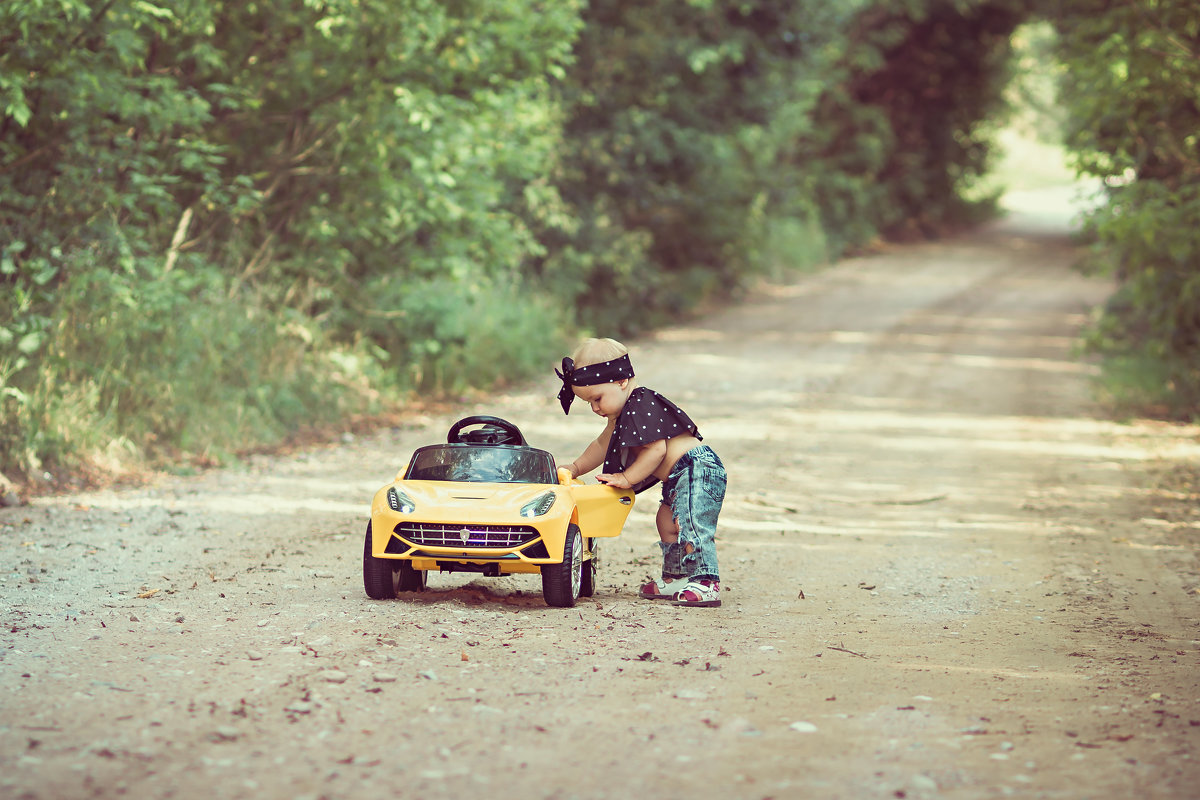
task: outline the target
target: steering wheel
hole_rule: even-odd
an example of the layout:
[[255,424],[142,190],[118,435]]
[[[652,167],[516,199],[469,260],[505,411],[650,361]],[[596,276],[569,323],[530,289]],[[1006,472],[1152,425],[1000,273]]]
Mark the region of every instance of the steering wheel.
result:
[[[476,415],[461,419],[452,425],[447,434],[447,442],[451,444],[466,443],[495,444],[503,444],[525,446],[526,440],[516,425],[506,420],[497,417],[486,415]],[[498,439],[494,441],[474,441],[470,438],[472,433],[480,433],[480,431],[474,431],[464,435],[461,429],[476,424],[488,426],[498,430],[485,433],[486,439]]]

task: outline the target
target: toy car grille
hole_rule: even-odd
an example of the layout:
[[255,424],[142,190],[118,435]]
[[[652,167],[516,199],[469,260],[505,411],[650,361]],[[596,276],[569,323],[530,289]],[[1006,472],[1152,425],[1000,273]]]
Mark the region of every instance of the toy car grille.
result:
[[463,525],[411,522],[402,522],[395,527],[396,533],[413,544],[426,546],[507,548],[516,547],[538,538],[537,530],[530,526],[486,525]]

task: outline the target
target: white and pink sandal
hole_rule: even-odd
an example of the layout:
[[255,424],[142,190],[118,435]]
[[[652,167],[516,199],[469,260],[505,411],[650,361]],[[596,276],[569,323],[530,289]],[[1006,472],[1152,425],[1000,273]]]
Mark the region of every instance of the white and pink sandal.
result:
[[717,607],[721,605],[719,581],[708,580],[688,581],[678,592],[672,605],[680,606],[703,607]]
[[661,600],[675,600],[679,591],[689,584],[689,580],[684,577],[669,579],[665,578],[649,580],[640,587],[639,595],[642,599]]

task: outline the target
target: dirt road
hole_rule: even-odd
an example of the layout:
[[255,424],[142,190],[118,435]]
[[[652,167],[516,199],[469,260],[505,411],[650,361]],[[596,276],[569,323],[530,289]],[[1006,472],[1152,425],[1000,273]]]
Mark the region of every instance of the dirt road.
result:
[[[1073,273],[1064,239],[1009,224],[953,240],[852,260],[792,284],[772,286],[714,317],[630,343],[640,378],[686,408],[731,470],[718,547],[726,589],[721,609],[683,609],[637,600],[633,586],[657,569],[652,496],[641,497],[622,536],[607,547],[596,598],[567,611],[544,606],[537,579],[433,575],[430,592],[387,603],[365,598],[359,564],[369,499],[417,446],[442,439],[453,418],[440,416],[294,457],[255,457],[239,468],[159,481],[146,488],[48,499],[0,513],[0,797],[432,798],[1179,798],[1200,796],[1200,573],[1195,556],[1200,514],[1188,480],[1171,484],[1171,471],[1200,462],[1200,429],[1140,421],[1110,422],[1089,399],[1090,366],[1073,355],[1074,334],[1109,286]],[[570,459],[597,430],[594,416],[560,414],[549,369],[545,381],[454,414],[493,413],[518,423],[532,443]]]

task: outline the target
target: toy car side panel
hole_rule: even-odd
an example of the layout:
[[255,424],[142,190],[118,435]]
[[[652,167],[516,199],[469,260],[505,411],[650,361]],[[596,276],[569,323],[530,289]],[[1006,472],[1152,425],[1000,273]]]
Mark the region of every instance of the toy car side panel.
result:
[[633,490],[620,490],[604,485],[575,485],[570,490],[575,500],[581,533],[585,537],[615,537],[619,535],[633,505],[634,495]]

